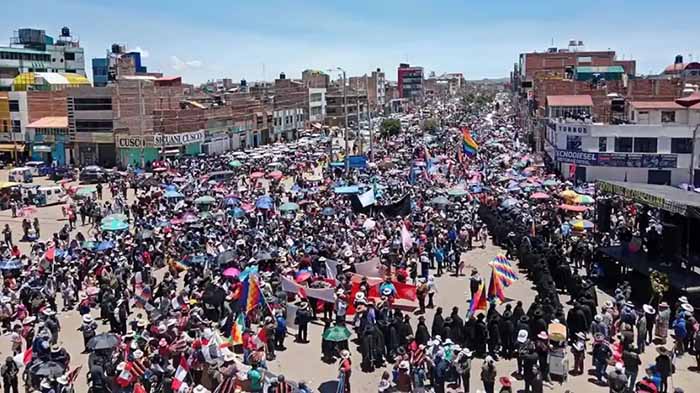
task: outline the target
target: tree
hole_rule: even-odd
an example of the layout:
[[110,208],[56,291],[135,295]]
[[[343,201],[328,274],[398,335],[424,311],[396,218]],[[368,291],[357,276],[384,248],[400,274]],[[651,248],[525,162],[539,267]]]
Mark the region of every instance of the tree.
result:
[[397,119],[386,119],[382,121],[380,126],[382,133],[383,137],[397,135],[401,130],[401,122]]

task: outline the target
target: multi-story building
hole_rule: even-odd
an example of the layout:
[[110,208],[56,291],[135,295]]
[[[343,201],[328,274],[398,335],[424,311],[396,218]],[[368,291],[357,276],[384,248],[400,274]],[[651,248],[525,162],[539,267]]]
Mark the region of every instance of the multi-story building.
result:
[[326,88],[313,88],[309,87],[308,90],[309,97],[308,100],[309,104],[307,117],[310,122],[314,122],[321,123],[325,120],[326,112]]
[[[672,100],[660,101],[639,101],[616,98],[609,101],[612,112],[621,111],[623,120],[613,123],[596,121],[592,116],[594,107],[592,98],[588,95],[566,96],[547,96],[545,105],[546,121],[544,150],[563,176],[583,182],[601,179],[643,183],[677,185],[689,182],[690,158],[693,151],[693,130],[700,122],[700,103],[687,109]],[[696,153],[693,183],[700,187],[700,172],[697,168],[699,160]]]
[[149,73],[146,66],[142,65],[141,52],[128,51],[124,45],[117,44],[113,44],[104,58],[92,58],[93,82],[94,86],[99,87],[104,87],[110,83],[114,83],[120,76],[147,76],[162,77],[162,73]]
[[[351,127],[357,123],[358,111],[361,119],[365,117],[367,101],[367,95],[362,91],[347,88],[345,93],[347,97],[345,97],[342,87],[338,88],[331,88],[326,95],[326,123],[330,126],[345,126],[346,109],[347,109],[348,123]],[[343,105],[347,99],[347,108]]]
[[31,29],[27,28],[19,29],[11,39],[9,47],[0,47],[0,90],[9,91],[15,78],[20,74],[30,72],[52,72],[74,74],[86,76],[84,61],[84,51],[78,40],[73,38],[68,27],[63,27],[57,40],[50,36],[46,35],[44,30]]
[[314,70],[307,69],[302,72],[302,81],[307,87],[314,88],[328,88],[330,84],[330,76],[322,71]]
[[398,84],[399,98],[403,98],[413,101],[423,98],[424,93],[424,72],[422,67],[415,66],[411,67],[409,64],[401,63],[398,68]]
[[385,74],[378,68],[370,74],[372,75],[366,75],[348,78],[348,84],[350,88],[360,91],[364,91],[367,96],[370,110],[374,112],[383,112],[386,101],[386,85]]

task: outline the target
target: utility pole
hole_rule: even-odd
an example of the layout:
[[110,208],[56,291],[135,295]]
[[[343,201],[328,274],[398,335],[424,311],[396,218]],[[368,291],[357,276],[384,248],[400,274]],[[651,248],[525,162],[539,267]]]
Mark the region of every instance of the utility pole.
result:
[[145,156],[144,149],[145,141],[144,124],[145,108],[144,100],[142,92],[142,82],[144,81],[139,80],[138,83],[139,107],[140,133],[141,144],[140,153],[141,169],[145,169]]
[[359,154],[362,155],[363,153],[363,142],[361,134],[360,115],[360,105],[359,96],[360,98],[359,92],[356,92],[356,99],[357,121],[357,129],[356,140],[360,139],[359,140]]
[[371,114],[369,100],[369,89],[368,78],[365,74],[366,97],[367,101],[367,107],[366,105],[367,113],[367,117],[369,133],[369,142],[370,156],[369,158],[371,162],[374,154],[373,143],[373,129],[371,119]]
[[[698,129],[700,128],[700,124],[695,126],[692,135],[692,140],[691,145],[692,143],[690,162],[689,171],[689,175],[688,184],[691,192],[695,188],[694,177],[694,168],[695,164],[694,162],[696,151],[695,147],[696,145],[696,141]],[[690,115],[689,108],[688,109],[689,116]],[[690,117],[689,120],[690,122]]]
[[349,174],[349,162],[348,158],[349,154],[349,139],[348,132],[349,128],[348,117],[347,94],[346,71],[339,67],[338,69],[342,71],[343,77],[343,94],[344,108],[345,136],[344,134],[345,142],[345,152],[344,156],[345,164],[345,170],[346,174]]

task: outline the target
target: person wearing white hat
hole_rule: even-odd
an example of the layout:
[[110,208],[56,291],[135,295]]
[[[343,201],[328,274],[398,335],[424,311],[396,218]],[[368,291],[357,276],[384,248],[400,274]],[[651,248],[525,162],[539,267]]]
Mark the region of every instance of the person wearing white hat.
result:
[[89,314],[84,314],[82,320],[82,325],[77,329],[82,331],[84,343],[84,349],[83,353],[87,353],[89,351],[88,347],[88,343],[92,337],[96,336],[97,325]]
[[350,393],[351,386],[350,381],[352,366],[352,362],[350,358],[350,352],[347,350],[341,350],[340,355],[341,359],[339,365],[339,370],[341,374],[342,372],[343,382],[342,391],[346,393]]

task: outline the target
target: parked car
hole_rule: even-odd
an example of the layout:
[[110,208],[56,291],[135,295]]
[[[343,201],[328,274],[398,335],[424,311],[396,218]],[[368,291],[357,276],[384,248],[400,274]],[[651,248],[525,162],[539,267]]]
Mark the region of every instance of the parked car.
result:
[[56,167],[54,168],[50,168],[48,175],[50,180],[56,181],[65,180],[63,179],[70,180],[75,180],[76,176],[76,172],[73,168],[67,167]]
[[106,173],[104,169],[98,166],[87,166],[80,171],[79,178],[79,182],[88,184],[93,183],[97,183],[106,181]]

